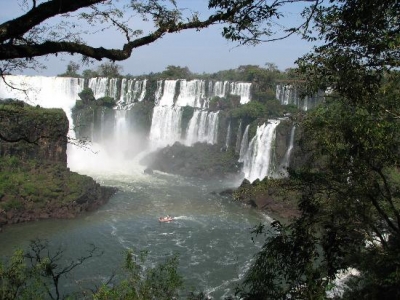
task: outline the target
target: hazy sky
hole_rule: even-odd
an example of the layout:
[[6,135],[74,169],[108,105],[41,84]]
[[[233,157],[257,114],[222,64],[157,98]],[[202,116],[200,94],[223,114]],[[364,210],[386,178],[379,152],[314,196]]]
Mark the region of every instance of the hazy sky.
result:
[[[235,68],[241,65],[258,65],[262,66],[269,62],[275,63],[281,70],[295,66],[294,61],[300,56],[311,50],[312,45],[295,36],[285,40],[262,44],[255,46],[239,46],[224,39],[221,34],[221,26],[216,26],[199,31],[191,30],[183,31],[179,33],[168,34],[161,39],[149,45],[134,50],[132,57],[125,61],[116,62],[123,66],[123,74],[139,75],[164,70],[168,65],[187,66],[192,72],[201,73],[208,73]],[[70,60],[80,62],[80,56],[58,55],[57,57],[51,56],[43,62],[48,68],[37,73],[30,71],[24,73],[30,75],[47,75],[52,76],[62,73],[66,70],[66,66]],[[105,46],[120,47],[124,40],[122,36],[117,33],[107,31],[87,36],[88,42],[96,46]],[[21,0],[0,0],[0,23],[20,15],[22,11],[20,6]],[[207,0],[181,0],[177,1],[203,14],[207,14]],[[295,22],[300,19],[296,7],[288,13],[288,22]],[[82,66],[80,71],[89,68],[93,69],[101,63],[97,62],[93,65]]]

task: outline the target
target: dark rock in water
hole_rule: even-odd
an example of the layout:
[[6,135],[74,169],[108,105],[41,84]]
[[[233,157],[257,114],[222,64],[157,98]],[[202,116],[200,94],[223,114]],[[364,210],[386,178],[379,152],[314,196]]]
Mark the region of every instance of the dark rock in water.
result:
[[147,168],[144,170],[144,174],[153,175],[154,173],[153,169],[149,168]]
[[218,193],[219,195],[224,196],[232,196],[235,190],[233,189],[228,189],[224,190]]
[[185,146],[177,142],[171,146],[169,146],[150,154],[143,159],[141,163],[148,166],[149,169],[162,171],[168,173],[191,177],[206,178],[228,178],[232,179],[236,176],[237,177],[241,176],[241,165],[237,163],[238,155],[231,151],[227,151],[221,152],[219,146],[202,143],[197,143],[191,147]]
[[240,186],[240,187],[233,192],[233,198],[238,201],[256,208],[267,211],[277,217],[288,219],[296,217],[300,214],[296,203],[297,196],[290,191],[286,191],[284,187],[284,183],[286,179],[270,179],[266,178],[262,180],[257,180],[252,183],[245,179]]

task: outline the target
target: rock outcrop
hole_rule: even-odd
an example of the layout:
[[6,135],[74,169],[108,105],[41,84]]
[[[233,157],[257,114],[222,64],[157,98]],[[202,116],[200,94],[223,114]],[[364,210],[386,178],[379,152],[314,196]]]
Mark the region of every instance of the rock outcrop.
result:
[[240,175],[240,165],[237,161],[238,158],[234,152],[225,151],[220,149],[218,145],[212,145],[204,143],[197,143],[191,147],[187,147],[177,142],[170,146],[168,146],[149,155],[141,161],[144,165],[147,165],[149,169],[190,177],[207,178],[232,178]]
[[285,181],[288,179],[270,179],[266,178],[261,181],[257,180],[251,183],[248,180],[244,180],[239,188],[232,192],[232,195],[235,200],[248,205],[258,208],[258,209],[267,211],[273,218],[284,220],[289,220],[299,215],[299,211],[297,207],[297,203],[298,195],[295,195],[293,191],[285,188]]
[[0,105],[0,228],[2,225],[51,218],[72,218],[80,213],[95,209],[107,202],[116,189],[108,187],[102,187],[90,177],[71,172],[67,166],[67,156],[66,152],[67,144],[68,120],[63,111],[59,109],[45,109],[30,106],[21,102],[11,101],[2,101]]

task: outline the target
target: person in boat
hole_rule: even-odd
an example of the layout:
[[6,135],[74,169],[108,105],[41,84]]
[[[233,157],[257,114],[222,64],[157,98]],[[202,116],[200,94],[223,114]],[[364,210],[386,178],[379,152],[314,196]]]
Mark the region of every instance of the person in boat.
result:
[[170,216],[168,215],[164,217],[160,217],[159,220],[161,222],[168,222],[173,220],[174,219]]

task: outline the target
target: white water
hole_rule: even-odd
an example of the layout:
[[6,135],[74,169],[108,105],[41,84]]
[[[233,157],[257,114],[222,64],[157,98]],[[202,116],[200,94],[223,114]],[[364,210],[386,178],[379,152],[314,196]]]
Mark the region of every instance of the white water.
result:
[[104,97],[111,97],[117,100],[117,96],[119,92],[117,86],[118,79],[117,78],[113,78],[97,77],[98,78],[93,78],[89,79],[88,87],[93,91],[94,96],[96,99]]
[[231,134],[231,124],[230,121],[228,127],[227,132],[225,146],[226,149],[228,149],[230,144]]
[[83,79],[76,78],[54,77],[32,76],[18,76],[9,75],[4,76],[7,83],[0,79],[0,98],[9,98],[22,100],[32,105],[38,105],[45,108],[60,108],[64,110],[68,118],[70,125],[69,137],[74,137],[73,126],[72,114],[71,110],[75,105],[77,99],[79,99],[78,93],[82,91],[84,83]]
[[211,112],[196,110],[193,115],[189,123],[186,135],[186,139],[185,144],[190,146],[197,142],[203,142],[211,144],[217,143],[218,137],[218,112]]
[[168,145],[172,145],[175,141],[181,141],[181,125],[182,109],[179,107],[159,106],[155,106],[153,112],[152,122],[149,139],[151,143],[153,149],[164,147]]
[[174,104],[174,99],[176,87],[177,80],[165,80],[164,83],[164,87],[161,94],[157,104],[159,106],[165,106],[172,107]]
[[247,125],[244,132],[240,148],[239,158],[239,162],[243,162],[247,152],[248,146],[248,133],[250,125]]
[[235,152],[239,154],[240,153],[241,139],[242,126],[242,122],[241,120],[238,127],[237,136],[236,134],[236,139]]
[[271,167],[272,155],[273,151],[272,150],[275,139],[276,133],[276,128],[280,121],[278,120],[269,120],[269,123],[258,126],[256,134],[250,142],[246,153],[243,160],[244,164],[243,171],[245,173],[245,177],[251,182],[257,179],[263,180],[262,179],[267,176],[271,176],[273,171]]
[[287,150],[279,168],[279,172],[278,176],[282,177],[286,177],[288,174],[287,170],[289,166],[291,154],[292,151],[294,146],[294,139],[296,126],[293,126],[291,131],[290,140],[289,146]]
[[189,106],[198,108],[202,108],[202,104],[205,99],[205,80],[193,80],[189,81],[185,80],[180,80],[180,91],[175,105],[180,106]]
[[230,88],[230,92],[232,95],[236,95],[240,96],[240,102],[241,104],[245,104],[249,102],[250,100],[250,93],[251,83],[237,82],[232,82]]
[[129,109],[133,106],[135,102],[142,102],[146,95],[147,80],[143,80],[127,79],[123,78],[121,81],[120,97],[117,103],[117,109]]
[[320,91],[314,95],[310,96],[306,96],[302,98],[300,98],[298,87],[295,85],[286,84],[288,85],[276,85],[276,99],[279,100],[282,105],[294,105],[303,110],[306,111],[314,107],[320,103],[324,100],[325,93],[329,93],[329,90],[325,92]]

